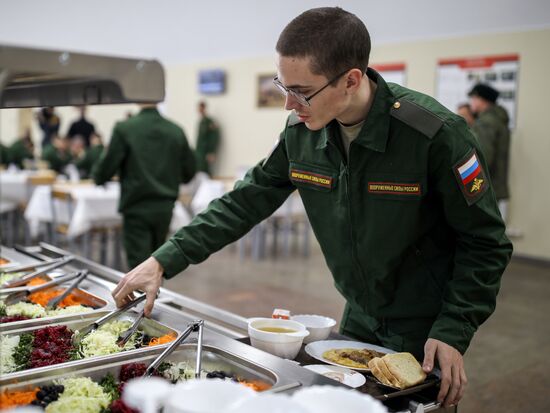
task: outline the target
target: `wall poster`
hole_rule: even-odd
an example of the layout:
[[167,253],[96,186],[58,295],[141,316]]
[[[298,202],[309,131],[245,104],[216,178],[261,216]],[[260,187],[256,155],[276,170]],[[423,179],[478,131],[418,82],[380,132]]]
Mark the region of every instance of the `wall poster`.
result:
[[447,108],[455,112],[460,104],[468,102],[468,93],[476,83],[486,83],[500,92],[499,98],[497,102],[507,110],[510,117],[510,128],[514,128],[516,122],[519,60],[519,55],[515,54],[506,55],[484,56],[468,58],[440,59],[438,63],[437,74],[436,97]]

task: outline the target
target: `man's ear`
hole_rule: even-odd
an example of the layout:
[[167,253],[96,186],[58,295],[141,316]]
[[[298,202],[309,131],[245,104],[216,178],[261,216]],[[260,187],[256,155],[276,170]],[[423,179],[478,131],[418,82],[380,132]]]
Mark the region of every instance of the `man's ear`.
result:
[[354,93],[359,87],[363,76],[363,72],[361,70],[357,69],[351,69],[346,76],[346,86],[347,92]]

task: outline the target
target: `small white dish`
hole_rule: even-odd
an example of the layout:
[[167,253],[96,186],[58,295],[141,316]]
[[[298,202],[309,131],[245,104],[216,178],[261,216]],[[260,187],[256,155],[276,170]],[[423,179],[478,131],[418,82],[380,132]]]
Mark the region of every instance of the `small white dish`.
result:
[[329,336],[332,329],[336,324],[336,321],[333,319],[328,317],[317,315],[302,314],[298,315],[291,316],[291,320],[296,321],[304,325],[311,334],[304,339],[304,343],[310,343],[315,341],[326,340]]
[[344,367],[327,365],[318,364],[314,365],[307,365],[302,367],[307,369],[339,382],[353,388],[357,388],[362,386],[366,382],[366,378],[362,374],[358,372]]

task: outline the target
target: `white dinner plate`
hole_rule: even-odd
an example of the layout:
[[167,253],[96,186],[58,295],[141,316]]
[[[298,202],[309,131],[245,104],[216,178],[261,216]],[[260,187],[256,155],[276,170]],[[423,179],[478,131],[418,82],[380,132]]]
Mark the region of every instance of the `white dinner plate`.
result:
[[367,368],[356,368],[342,365],[326,359],[323,357],[323,353],[329,350],[336,349],[350,348],[357,349],[368,349],[377,351],[383,353],[397,353],[390,349],[383,347],[356,341],[332,340],[326,340],[324,341],[319,341],[307,344],[305,348],[306,353],[318,360],[331,365],[344,367],[350,369],[361,371],[371,371]]
[[307,369],[315,372],[331,379],[335,380],[348,386],[353,388],[357,388],[361,386],[366,382],[366,378],[360,373],[351,369],[339,366],[333,366],[318,364],[314,365],[302,366]]

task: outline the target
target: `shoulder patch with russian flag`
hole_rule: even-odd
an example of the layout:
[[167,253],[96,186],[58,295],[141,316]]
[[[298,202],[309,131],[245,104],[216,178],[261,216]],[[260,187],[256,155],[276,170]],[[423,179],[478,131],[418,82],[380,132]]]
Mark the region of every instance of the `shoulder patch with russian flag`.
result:
[[472,149],[469,153],[454,166],[453,170],[459,185],[468,205],[471,205],[477,201],[486,191],[489,187],[489,182],[479,160],[475,149]]

